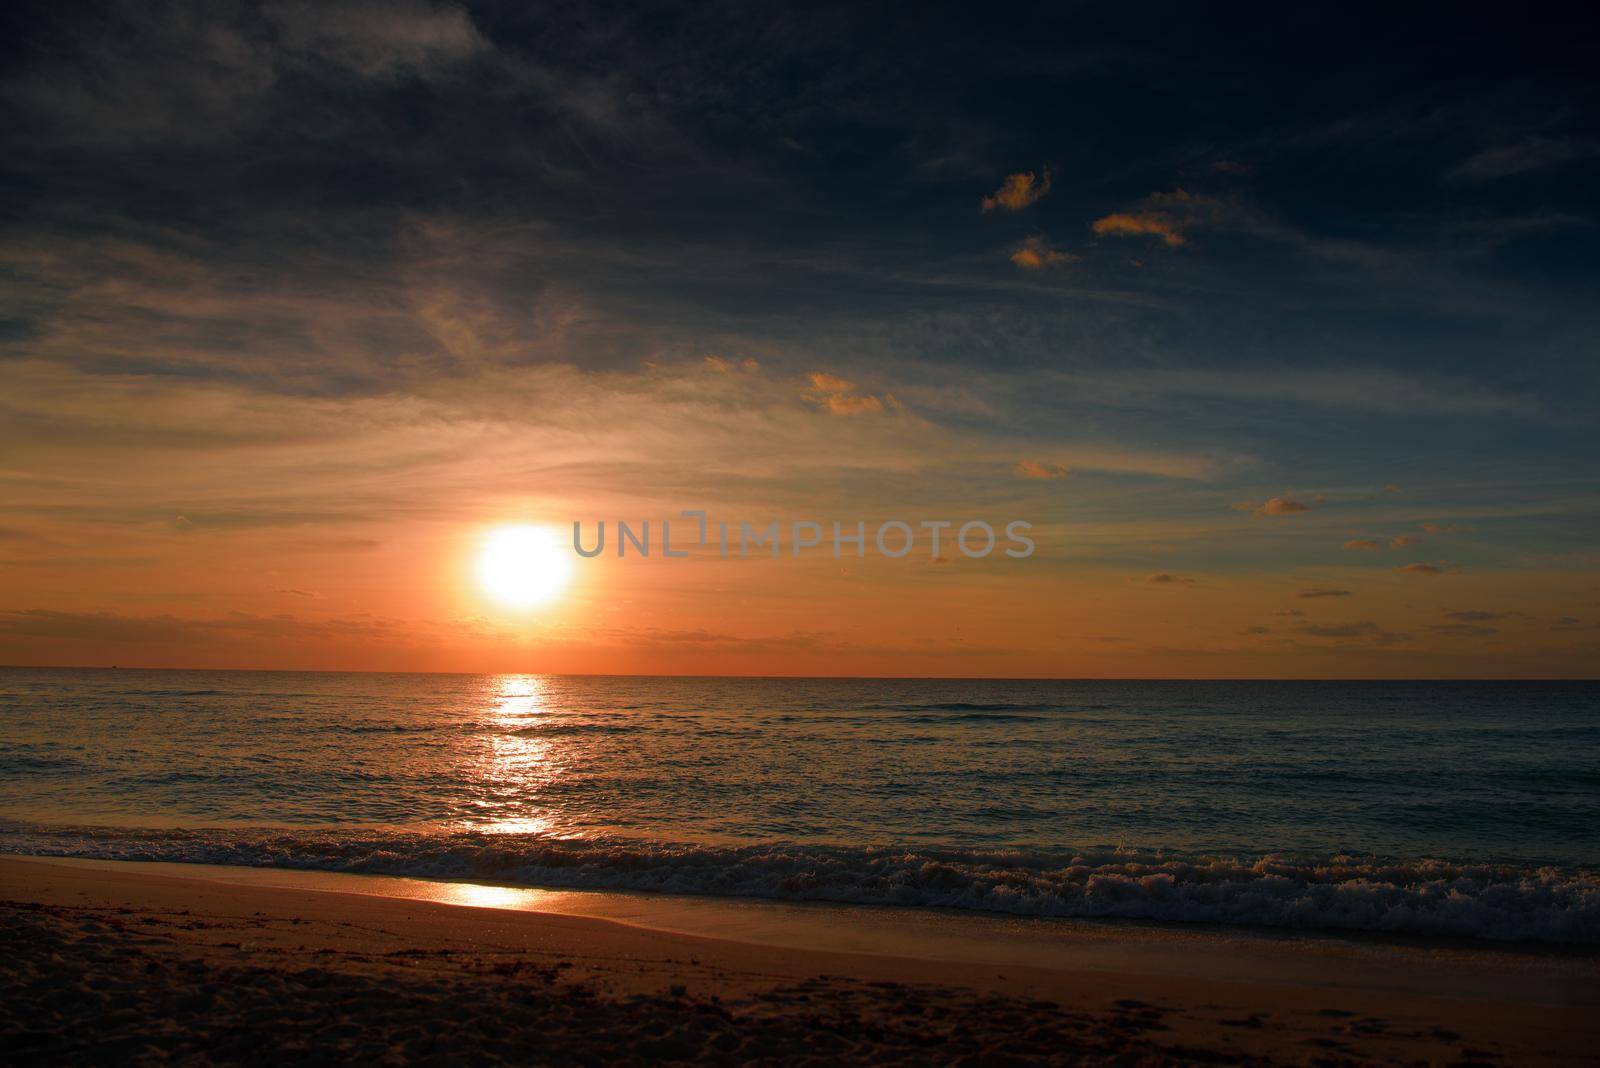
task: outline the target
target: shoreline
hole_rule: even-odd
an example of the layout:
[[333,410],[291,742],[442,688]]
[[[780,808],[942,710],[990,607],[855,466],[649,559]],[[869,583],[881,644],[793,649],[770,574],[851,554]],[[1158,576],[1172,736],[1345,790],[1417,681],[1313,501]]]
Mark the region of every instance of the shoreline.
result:
[[503,882],[259,866],[0,853],[0,863],[11,860],[133,876],[150,875],[283,890],[335,893],[594,919],[671,934],[736,942],[778,950],[824,950],[962,964],[1104,970],[1201,978],[1254,978],[1267,974],[1283,981],[1323,981],[1326,960],[1348,961],[1378,976],[1404,971],[1408,990],[1426,989],[1456,997],[1499,998],[1503,976],[1511,971],[1553,983],[1594,975],[1594,1003],[1600,1008],[1600,947],[1531,941],[1507,942],[1458,936],[1139,919],[1034,917],[936,906],[792,900],[599,888],[543,887]]
[[[869,1022],[887,1047],[851,1048],[850,1057],[902,1052],[929,1059],[913,1036],[962,1034],[973,1055],[1012,1049],[1042,1027],[1083,1057],[1203,1060],[1202,1055],[1296,1063],[1318,1056],[1367,1062],[1474,1061],[1497,1055],[1519,1062],[1580,1063],[1600,1037],[1600,968],[1591,954],[1451,946],[1371,945],[1296,935],[1267,937],[1080,923],[1054,925],[1058,941],[1025,962],[997,960],[1046,926],[1026,923],[1012,944],[997,939],[989,960],[950,955],[961,939],[932,930],[891,932],[877,947],[901,946],[901,954],[770,943],[776,920],[715,902],[723,923],[666,899],[645,915],[633,895],[584,894],[583,915],[565,890],[534,908],[504,907],[503,887],[467,908],[441,900],[319,887],[266,884],[256,869],[176,875],[136,862],[0,857],[0,883],[12,969],[32,967],[29,990],[76,989],[71,947],[90,947],[100,967],[135,962],[158,979],[130,979],[130,998],[159,1001],[190,967],[211,978],[243,968],[268,987],[311,968],[337,984],[444,984],[417,1002],[417,1013],[455,1011],[461,998],[492,1002],[525,985],[496,980],[529,969],[557,969],[537,991],[546,1010],[567,1012],[577,999],[627,1034],[632,1025],[675,1028],[712,1006],[725,1015],[717,1042],[769,1032],[867,1042],[818,1009],[819,1004]],[[790,940],[851,928],[846,909],[783,906],[784,915],[809,914]],[[178,1025],[187,1049],[205,1048],[214,1026],[201,1017]],[[364,1011],[346,1024],[379,1045],[387,1024]],[[35,943],[54,947],[39,959],[15,953]],[[702,934],[664,928],[663,917],[679,926],[698,924]],[[19,1003],[4,1026],[14,1028],[28,1009]],[[41,1042],[73,1040],[66,1025]],[[135,1015],[128,1028],[153,1027],[152,1017]],[[269,1000],[279,1013],[299,1011],[278,997]],[[769,941],[703,934],[738,931]],[[594,1038],[569,1035],[573,1051]],[[687,1044],[693,1056],[716,1049]]]
[[1105,845],[1053,853],[1030,850],[739,840],[684,843],[661,838],[496,833],[475,829],[358,825],[338,828],[233,824],[184,829],[165,824],[81,825],[0,820],[0,854],[181,865],[191,873],[205,867],[383,877],[432,885],[445,881],[564,892],[791,905],[942,912],[999,919],[1144,925],[1175,930],[1375,940],[1429,946],[1548,947],[1600,954],[1600,872],[1591,865],[1511,859],[1465,859],[1300,851],[1241,853],[1220,847],[1185,851]]

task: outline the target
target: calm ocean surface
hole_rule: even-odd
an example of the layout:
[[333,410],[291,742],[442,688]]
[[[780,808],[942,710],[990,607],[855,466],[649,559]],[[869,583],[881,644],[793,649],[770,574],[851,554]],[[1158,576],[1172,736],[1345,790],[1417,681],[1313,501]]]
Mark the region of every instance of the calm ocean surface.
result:
[[1600,943],[1600,683],[1085,682],[637,678],[0,669],[0,851],[327,869],[518,883],[982,909],[1030,915],[1128,917]]

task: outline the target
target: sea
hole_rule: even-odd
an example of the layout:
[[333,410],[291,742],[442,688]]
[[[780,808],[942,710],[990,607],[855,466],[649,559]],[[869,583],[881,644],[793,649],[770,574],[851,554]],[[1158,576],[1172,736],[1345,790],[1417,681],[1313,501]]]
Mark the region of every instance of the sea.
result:
[[0,852],[396,875],[494,884],[965,910],[1067,920],[1092,918],[1575,944],[1600,944],[1600,682],[1102,681],[551,676],[0,668]]

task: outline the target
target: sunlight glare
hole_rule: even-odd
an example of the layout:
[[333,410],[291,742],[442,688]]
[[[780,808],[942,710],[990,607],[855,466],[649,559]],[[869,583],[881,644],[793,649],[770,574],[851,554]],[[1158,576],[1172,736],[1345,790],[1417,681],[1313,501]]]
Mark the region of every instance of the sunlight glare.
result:
[[547,604],[559,594],[571,577],[572,562],[550,530],[532,526],[516,526],[496,529],[486,539],[477,561],[477,575],[484,592],[508,607],[527,609]]

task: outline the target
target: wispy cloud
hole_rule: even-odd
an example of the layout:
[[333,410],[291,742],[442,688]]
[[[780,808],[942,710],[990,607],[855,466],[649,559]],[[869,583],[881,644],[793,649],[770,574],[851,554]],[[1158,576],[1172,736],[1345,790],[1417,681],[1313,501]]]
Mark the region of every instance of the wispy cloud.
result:
[[0,610],[0,633],[22,636],[89,641],[140,643],[158,643],[181,639],[205,638],[211,640],[240,641],[267,639],[306,642],[346,639],[373,641],[397,641],[409,639],[410,630],[395,621],[364,617],[305,620],[289,615],[263,616],[237,612],[214,618],[190,618],[168,615],[132,616],[109,612],[66,612],[42,609]]
[[1461,638],[1485,638],[1499,634],[1498,628],[1462,623],[1452,624],[1429,624],[1426,628],[1429,632],[1446,637]]
[[22,69],[4,88],[5,96],[52,120],[56,133],[80,142],[117,146],[163,143],[200,144],[225,138],[269,115],[272,95],[284,84],[332,78],[384,80],[408,77],[426,81],[446,76],[462,64],[493,50],[461,6],[412,0],[326,4],[293,0],[263,3],[255,19],[218,17],[198,9],[151,7],[112,8],[109,16],[80,24],[71,62]]
[[892,394],[885,394],[881,397],[858,392],[854,383],[827,372],[813,372],[808,375],[811,387],[806,396],[814,403],[836,416],[850,416],[883,412],[888,408],[900,408],[899,403]]
[[1447,176],[1450,180],[1484,182],[1531,172],[1549,170],[1573,161],[1600,156],[1600,142],[1590,138],[1552,138],[1535,136],[1516,142],[1483,149],[1450,171]]

